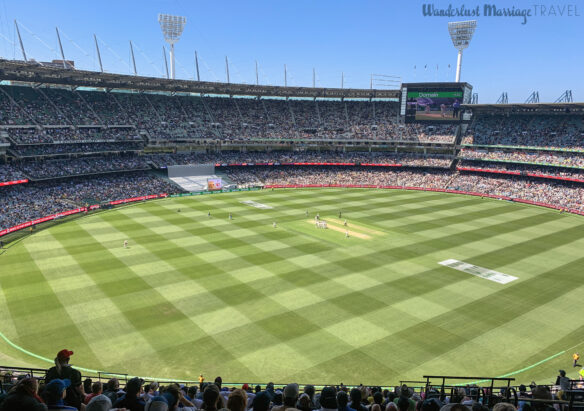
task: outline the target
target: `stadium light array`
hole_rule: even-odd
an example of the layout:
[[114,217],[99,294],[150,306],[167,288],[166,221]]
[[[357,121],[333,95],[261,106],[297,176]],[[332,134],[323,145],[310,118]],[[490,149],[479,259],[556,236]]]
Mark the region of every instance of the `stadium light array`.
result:
[[472,20],[470,21],[452,22],[448,23],[448,28],[454,47],[458,50],[458,54],[456,76],[456,82],[460,82],[461,67],[462,61],[462,53],[469,45],[477,25],[477,20]]
[[174,48],[174,44],[178,42],[186,24],[186,17],[163,14],[158,14],[158,21],[161,27],[165,40],[170,46],[170,66],[171,78],[175,80],[175,67]]

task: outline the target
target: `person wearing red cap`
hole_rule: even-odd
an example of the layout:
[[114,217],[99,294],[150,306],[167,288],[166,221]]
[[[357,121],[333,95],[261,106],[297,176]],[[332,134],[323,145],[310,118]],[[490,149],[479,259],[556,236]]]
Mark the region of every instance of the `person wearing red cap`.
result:
[[71,381],[71,385],[67,388],[66,396],[64,400],[65,404],[80,409],[82,401],[85,396],[83,392],[81,373],[69,365],[70,356],[74,354],[73,351],[65,349],[59,351],[54,361],[56,366],[50,368],[47,372],[45,380],[47,384],[52,380],[61,379],[67,379]]

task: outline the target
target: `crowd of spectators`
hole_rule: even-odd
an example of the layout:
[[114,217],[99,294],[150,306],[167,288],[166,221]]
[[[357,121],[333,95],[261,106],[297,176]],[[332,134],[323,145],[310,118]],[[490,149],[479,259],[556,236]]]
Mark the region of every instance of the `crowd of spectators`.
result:
[[[131,125],[148,132],[151,138],[158,140],[187,139],[191,140],[204,139],[242,140],[259,139],[303,139],[390,140],[453,143],[457,125],[444,124],[433,125],[419,124],[404,124],[398,113],[400,103],[393,101],[343,101],[319,99],[277,99],[265,98],[178,96],[142,93],[125,93],[89,91],[75,91],[53,88],[34,88],[18,86],[1,86],[6,93],[0,93],[0,125],[44,125],[73,127],[82,126],[108,126]],[[573,148],[583,148],[584,124],[581,116],[528,114],[494,115],[477,113],[463,141],[467,144],[531,146]],[[53,137],[45,132],[21,137],[19,141],[40,142],[60,141],[55,139],[80,139],[79,131],[66,132],[57,127],[57,135]],[[104,137],[95,131],[85,138]]]
[[11,151],[18,157],[37,156],[46,156],[83,153],[89,154],[93,153],[110,152],[141,151],[144,146],[142,142],[103,142],[101,143],[88,143],[66,144],[51,144],[29,145],[16,146]]
[[[519,386],[517,399],[511,396],[509,391],[504,388],[497,392],[491,388],[481,388],[473,383],[444,392],[440,386],[418,389],[404,385],[388,388],[377,386],[362,386],[349,387],[342,384],[325,386],[318,390],[311,384],[301,388],[298,384],[276,385],[271,382],[264,386],[245,384],[228,387],[219,376],[211,383],[202,381],[197,385],[185,385],[176,383],[164,384],[148,382],[138,377],[128,379],[123,390],[118,378],[112,378],[104,384],[100,381],[93,382],[90,377],[82,381],[78,371],[69,366],[65,368],[73,378],[62,379],[50,369],[45,380],[40,383],[33,377],[26,376],[18,380],[7,394],[0,395],[0,411],[40,411],[50,409],[92,411],[167,411],[171,410],[194,411],[200,410],[209,411],[376,411],[554,411],[562,408],[554,408],[551,401],[565,398],[563,386],[554,386],[530,384],[529,388],[523,385]],[[488,395],[480,396],[481,391]]]
[[321,184],[325,185],[332,184],[393,186],[411,186],[433,188],[444,188],[453,175],[440,170],[431,169],[415,171],[398,169],[373,168],[359,167],[354,168],[334,167],[316,167],[303,168],[288,166],[274,169],[270,168],[252,167],[241,170],[236,167],[225,169],[230,180],[239,185],[250,185],[250,180],[259,185],[286,184],[296,185],[311,184]]
[[493,160],[502,161],[507,161],[544,164],[549,165],[557,165],[569,167],[584,167],[584,153],[562,152],[525,151],[490,151],[465,148],[460,151],[459,157],[467,159]]
[[167,97],[151,95],[148,99],[154,112],[142,117],[141,125],[149,131],[151,137],[155,139],[189,138],[194,139],[200,138],[242,141],[257,139],[291,139],[328,140],[332,139],[353,140],[396,140],[453,143],[456,126],[448,125],[425,126],[402,123],[398,121],[396,102],[354,102],[299,100],[285,100],[208,97],[187,99],[183,97],[170,101]]
[[[196,164],[206,164],[281,163],[308,162],[394,164],[411,167],[426,167],[449,168],[452,162],[452,156],[438,154],[428,155],[405,153],[370,152],[281,152],[237,152],[174,154],[131,155],[87,156],[75,158],[34,160],[26,159],[10,164],[0,166],[0,182],[13,180],[15,175],[20,178],[43,179],[58,178],[90,174],[107,173],[118,171],[145,170],[154,167],[161,168],[173,165]],[[101,144],[23,146],[20,155],[76,154],[78,145],[80,152],[87,154],[111,151],[122,151],[138,148],[132,143]],[[75,151],[69,151],[72,147]]]
[[499,163],[483,161],[473,161],[463,160],[458,163],[458,167],[481,169],[489,170],[515,172],[526,174],[526,173],[550,176],[553,177],[579,179],[584,181],[584,170],[571,169],[559,167],[546,166],[528,165],[519,164]]
[[456,176],[447,187],[450,189],[475,192],[521,199],[553,205],[560,207],[584,211],[584,188],[582,184],[574,183],[567,183],[512,176],[513,177],[487,177],[484,175],[461,173]]
[[463,140],[463,144],[487,145],[534,146],[551,148],[584,149],[584,123],[582,116],[566,115],[511,115],[507,116],[501,115],[479,115],[469,128]]
[[48,88],[37,88],[18,86],[1,86],[6,93],[0,93],[0,124],[15,125],[33,124],[46,125],[79,125],[128,124],[128,116],[121,104],[117,100],[113,93],[82,91],[74,91],[66,89]]
[[53,127],[40,129],[33,127],[27,127],[25,128],[12,128],[7,130],[9,138],[14,141],[16,145],[63,143],[119,141],[142,141],[136,130],[132,127],[89,128]]
[[414,123],[412,124],[406,124],[405,128],[407,133],[411,136],[408,140],[416,140],[424,142],[434,142],[453,143],[455,136],[457,126],[452,124],[428,125],[420,123]]
[[18,168],[12,165],[6,164],[0,164],[0,183],[23,179],[27,178]]
[[454,157],[442,154],[424,154],[386,152],[326,151],[285,151],[255,152],[223,151],[218,153],[161,154],[146,155],[146,158],[159,167],[166,167],[172,165],[195,164],[216,164],[273,163],[316,162],[339,163],[369,163],[398,164],[421,167],[438,167],[449,168]]
[[54,88],[36,89],[25,87],[2,86],[6,94],[0,92],[0,125],[64,126],[72,129],[57,127],[55,133],[41,132],[34,129],[30,132],[11,132],[17,141],[31,143],[103,138],[104,131],[95,132],[82,136],[76,126],[109,126],[130,125],[147,132],[153,140],[196,139],[248,140],[253,139],[301,139],[390,140],[453,143],[456,127],[452,125],[437,125],[403,124],[398,115],[399,103],[392,101],[354,101],[298,99],[269,99],[184,96],[169,96],[141,93],[111,93],[67,90]]
[[[584,211],[584,187],[580,184],[530,178],[523,176],[509,176],[469,173],[453,173],[446,169],[430,168],[404,168],[321,166],[300,167],[296,166],[263,167],[258,166],[223,168],[228,180],[242,187],[282,184],[300,185],[307,184],[327,185],[332,184],[357,185],[400,186],[458,190],[505,196],[550,204]],[[141,158],[123,159],[121,163],[100,158],[88,165],[85,159],[46,161],[41,163],[31,162],[26,174],[36,179],[114,170],[114,166],[123,167],[126,172],[86,177],[73,177],[68,180],[51,181],[1,187],[0,208],[4,211],[0,216],[0,226],[4,228],[82,205],[89,198],[97,202],[163,192],[175,192],[180,189],[166,180],[159,179],[143,172],[130,171],[132,167],[141,168],[146,165]],[[559,171],[551,173],[552,166],[543,170],[529,170],[505,168],[509,171],[529,171],[538,174],[580,179],[584,179],[584,173]],[[11,174],[14,166],[1,166],[0,171],[7,181],[22,176],[21,174]],[[493,170],[504,170],[502,163],[499,168],[489,167]],[[462,162],[461,167],[468,166]]]
[[356,169],[315,167],[307,168],[286,167],[275,169],[269,169],[258,167],[243,169],[231,168],[226,171],[230,180],[241,186],[256,185],[300,185],[307,184],[326,185],[330,184],[361,185],[376,185],[407,186],[448,189],[502,196],[544,203],[566,208],[584,211],[584,187],[578,183],[569,183],[558,181],[549,181],[519,176],[496,176],[485,174],[451,173],[434,169],[413,171],[412,170],[367,168],[361,167]]
[[24,174],[32,179],[44,179],[66,177],[80,175],[106,173],[117,171],[145,170],[149,168],[148,164],[144,161],[142,157],[134,156],[110,156],[108,157],[89,157],[70,159],[60,159],[40,161],[28,161],[19,163],[18,167]]
[[70,124],[65,117],[64,113],[56,111],[54,106],[50,104],[42,94],[38,90],[31,87],[17,87],[3,86],[3,90],[11,97],[9,99],[4,93],[0,94],[0,120],[1,124],[15,125],[28,124],[35,124],[35,123],[56,125],[65,124]]
[[42,182],[4,187],[0,188],[0,230],[42,217],[91,204],[153,194],[180,192],[180,188],[169,181],[144,172],[132,172],[129,173],[87,177],[81,177],[55,182]]

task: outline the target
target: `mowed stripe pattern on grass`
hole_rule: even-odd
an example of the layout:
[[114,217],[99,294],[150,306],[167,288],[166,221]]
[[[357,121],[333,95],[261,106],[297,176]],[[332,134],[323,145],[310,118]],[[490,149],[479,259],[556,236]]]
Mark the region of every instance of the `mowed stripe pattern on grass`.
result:
[[[330,189],[324,190],[282,190],[161,200],[94,215],[34,234],[0,257],[1,281],[0,307],[7,316],[1,331],[21,347],[50,358],[63,347],[75,349],[75,364],[86,367],[149,376],[195,379],[201,372],[233,381],[288,381],[386,384],[428,373],[496,375],[517,369],[581,342],[584,325],[579,302],[582,289],[583,219],[542,209],[503,202],[439,193],[399,191]],[[336,219],[340,210],[348,221],[384,234],[370,241],[332,238],[325,230],[296,230],[297,223],[305,226],[306,210],[325,219]],[[520,277],[509,285],[500,285],[437,264],[449,257]],[[555,375],[562,358],[521,375],[526,379]],[[250,200],[274,207],[263,211],[240,202]],[[131,247],[121,247],[127,238]]]

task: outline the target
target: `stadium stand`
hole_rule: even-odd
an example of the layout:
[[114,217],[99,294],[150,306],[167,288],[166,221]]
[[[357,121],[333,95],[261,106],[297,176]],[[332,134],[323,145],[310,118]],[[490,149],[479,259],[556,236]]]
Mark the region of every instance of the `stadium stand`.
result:
[[98,204],[115,200],[164,193],[173,193],[181,191],[168,180],[162,179],[143,172],[131,172],[126,174],[116,174],[87,177],[80,177],[64,180],[50,181],[11,186],[2,188],[2,194],[0,198],[0,206],[3,211],[0,216],[0,231],[7,228],[48,215],[92,204]]
[[0,96],[0,124],[27,126],[8,130],[11,138],[21,143],[131,138],[132,126],[144,131],[154,140],[197,140],[201,139],[240,140],[269,139],[350,139],[453,143],[455,126],[443,125],[426,127],[418,124],[404,124],[397,119],[398,103],[393,101],[360,102],[344,101],[282,100],[216,97],[183,97],[124,93],[82,92],[53,89],[33,89],[17,86],[2,86]]
[[142,150],[142,145],[138,143],[88,143],[86,144],[58,144],[30,145],[16,146],[13,151],[16,158],[50,156],[55,156],[71,154],[82,154],[107,153],[138,151]]
[[533,164],[510,163],[485,161],[468,161],[464,160],[458,163],[458,170],[478,170],[498,174],[502,173],[516,175],[539,176],[553,179],[572,180],[584,180],[584,170],[580,170],[576,168],[570,168],[559,166],[548,166]]
[[558,152],[519,151],[494,151],[474,150],[464,148],[460,154],[460,158],[471,160],[484,160],[501,161],[509,163],[529,163],[537,165],[544,165],[570,167],[584,167],[584,153],[577,153],[560,151]]
[[38,180],[69,176],[84,175],[137,170],[144,170],[148,168],[145,162],[139,157],[89,157],[85,158],[61,160],[53,159],[42,162],[22,162],[19,166],[23,173],[34,180]]
[[187,164],[214,164],[218,165],[249,164],[287,164],[303,162],[318,163],[390,164],[425,167],[435,167],[450,168],[454,156],[443,154],[425,155],[421,154],[405,153],[365,152],[332,152],[328,151],[308,152],[272,151],[268,153],[262,152],[250,152],[224,151],[220,153],[165,154],[151,155],[146,157],[159,167],[166,167],[170,165]]
[[561,115],[529,114],[500,115],[484,114],[476,118],[464,137],[463,144],[497,146],[515,146],[568,149],[582,149],[582,143],[584,128],[582,116],[566,114]]
[[462,172],[454,174],[435,170],[406,171],[406,170],[389,171],[374,168],[350,170],[343,168],[329,168],[316,167],[308,169],[280,169],[276,170],[260,168],[242,170],[230,168],[227,172],[231,180],[243,185],[285,186],[290,185],[328,185],[369,186],[417,187],[429,189],[441,189],[484,194],[520,199],[546,204],[554,204],[563,208],[584,211],[584,189],[580,184],[557,181],[543,182],[534,178],[525,178],[521,176],[494,176],[487,174],[479,174]]
[[477,111],[469,125],[405,123],[398,113],[398,102],[390,100],[310,99],[297,97],[286,99],[267,96],[260,98],[173,95],[154,93],[76,91],[63,87],[33,87],[23,84],[0,87],[0,136],[10,144],[0,168],[1,200],[10,211],[2,215],[2,227],[6,228],[81,205],[79,195],[71,201],[69,189],[82,184],[101,202],[104,190],[109,200],[180,191],[174,184],[146,171],[163,170],[170,165],[213,164],[240,187],[312,184],[394,186],[463,191],[510,197],[584,212],[582,187],[584,160],[584,124],[580,113],[489,112],[488,107]]
[[26,178],[24,174],[18,169],[12,165],[5,164],[0,166],[0,182],[7,182]]
[[141,143],[141,138],[137,135],[133,126],[113,126],[109,128],[93,127],[76,128],[64,127],[45,127],[39,131],[36,127],[23,126],[18,128],[7,128],[9,140],[13,142],[15,146],[42,144],[42,145],[65,143],[100,143],[107,142],[111,143],[119,141],[124,142],[131,140],[137,140]]

